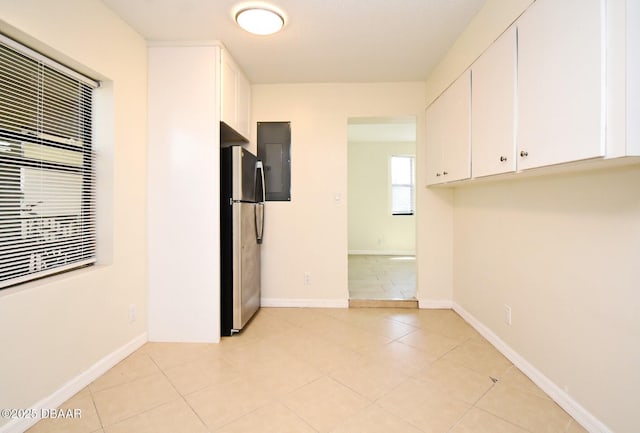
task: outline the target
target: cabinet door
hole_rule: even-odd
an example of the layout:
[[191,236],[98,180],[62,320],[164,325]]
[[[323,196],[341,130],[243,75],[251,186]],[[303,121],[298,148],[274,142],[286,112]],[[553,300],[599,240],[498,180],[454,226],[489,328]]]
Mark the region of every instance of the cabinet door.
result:
[[[626,37],[626,50],[627,54],[626,71],[626,90],[627,94],[626,105],[626,135],[627,141],[624,155],[640,156],[640,122],[637,120],[640,119],[640,26],[636,25],[640,22],[640,2],[634,1],[628,1],[626,5],[627,20]],[[629,24],[634,22],[634,26]]]
[[226,52],[223,49],[221,59],[221,120],[237,131],[236,113],[237,109],[236,99],[237,87],[237,73],[235,65]]
[[445,114],[443,110],[444,106],[441,102],[442,95],[437,99],[427,108],[426,115],[426,155],[427,185],[437,184],[443,182],[442,175],[442,150],[444,146],[446,129],[442,125],[444,124]]
[[516,29],[512,26],[472,65],[471,129],[472,165],[472,176],[478,177],[515,171],[516,167],[515,148],[515,102],[516,80]]
[[250,135],[250,99],[251,95],[249,82],[231,56],[223,49],[221,61],[221,120],[243,136],[248,139]]
[[427,184],[433,184],[455,181],[470,178],[470,122],[471,72],[468,70],[460,77],[435,101],[427,108]]
[[604,155],[604,59],[604,0],[538,0],[519,18],[518,27],[518,130],[517,137],[518,169],[525,169],[596,157]]
[[250,136],[250,108],[251,90],[249,82],[242,72],[238,70],[237,81],[236,107],[237,115],[236,123],[237,125],[237,131],[243,135],[247,140]]

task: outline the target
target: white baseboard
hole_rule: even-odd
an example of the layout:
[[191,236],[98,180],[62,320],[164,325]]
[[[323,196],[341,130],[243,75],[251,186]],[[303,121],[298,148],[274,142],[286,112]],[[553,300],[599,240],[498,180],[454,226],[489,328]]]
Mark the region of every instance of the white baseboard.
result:
[[[95,380],[128,356],[147,342],[147,333],[145,332],[124,345],[100,360],[88,369],[69,381],[60,388],[47,397],[34,404],[29,410],[29,413],[39,414],[44,410],[57,408]],[[0,427],[0,433],[20,433],[24,432],[38,422],[39,418],[23,419],[13,419],[4,425]]]
[[350,255],[377,255],[388,256],[415,256],[415,251],[410,251],[390,250],[386,251],[376,250],[349,250],[348,253]]
[[418,300],[420,310],[421,309],[452,309],[453,305],[452,300],[439,300],[421,299]]
[[528,377],[581,425],[590,433],[612,433],[614,432],[576,401],[567,393],[538,370],[523,357],[501,339],[495,333],[457,303],[453,303],[453,310],[457,313]]
[[348,308],[348,299],[300,299],[278,298],[261,298],[261,307],[308,308]]

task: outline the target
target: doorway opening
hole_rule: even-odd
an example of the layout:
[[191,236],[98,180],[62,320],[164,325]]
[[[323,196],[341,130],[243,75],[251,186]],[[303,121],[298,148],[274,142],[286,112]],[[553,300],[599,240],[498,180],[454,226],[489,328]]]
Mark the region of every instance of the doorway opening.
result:
[[348,118],[348,243],[349,293],[350,305],[374,301],[395,302],[416,301],[416,265],[415,256],[416,218],[415,158],[416,150],[416,118],[412,116],[399,117]]

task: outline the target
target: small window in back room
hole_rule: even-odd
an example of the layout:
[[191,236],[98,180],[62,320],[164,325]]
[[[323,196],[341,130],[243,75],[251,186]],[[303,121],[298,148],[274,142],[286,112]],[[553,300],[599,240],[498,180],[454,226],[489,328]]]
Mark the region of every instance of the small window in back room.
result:
[[391,207],[393,215],[413,215],[415,211],[415,157],[410,155],[403,155],[401,156],[391,156],[391,162],[390,166],[391,174]]

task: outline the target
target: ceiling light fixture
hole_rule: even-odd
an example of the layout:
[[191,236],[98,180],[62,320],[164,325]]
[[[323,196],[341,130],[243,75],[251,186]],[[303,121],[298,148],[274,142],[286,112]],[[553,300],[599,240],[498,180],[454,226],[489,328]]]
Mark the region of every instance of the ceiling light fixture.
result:
[[282,15],[274,10],[266,7],[261,6],[259,7],[251,7],[245,8],[237,12],[235,16],[235,19],[239,26],[250,33],[258,35],[269,35],[278,32],[284,27],[285,21]]

